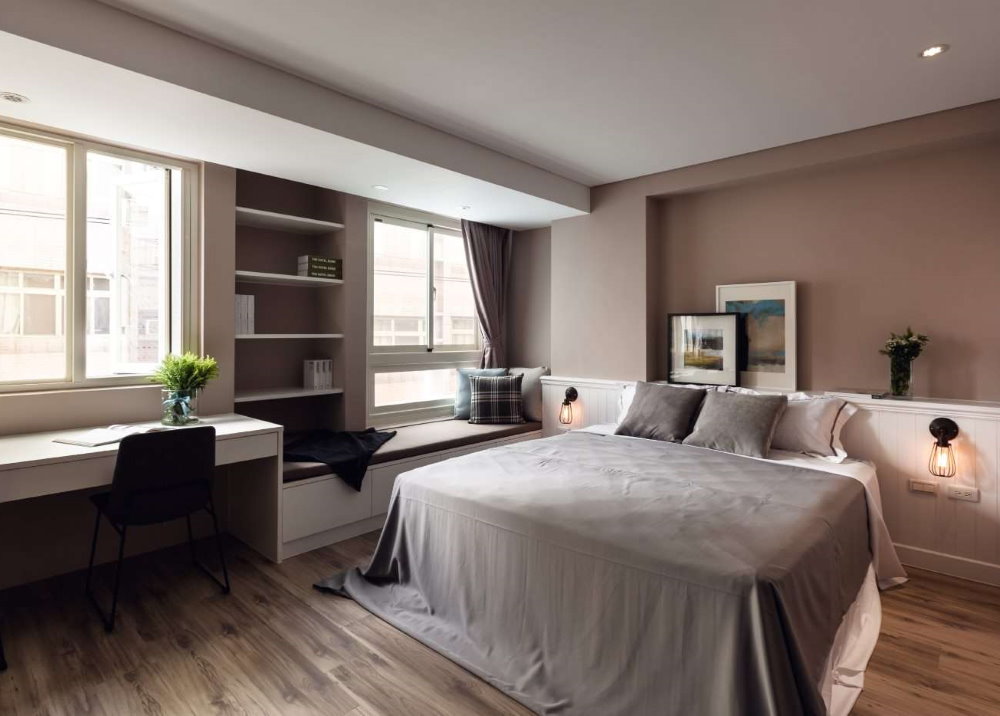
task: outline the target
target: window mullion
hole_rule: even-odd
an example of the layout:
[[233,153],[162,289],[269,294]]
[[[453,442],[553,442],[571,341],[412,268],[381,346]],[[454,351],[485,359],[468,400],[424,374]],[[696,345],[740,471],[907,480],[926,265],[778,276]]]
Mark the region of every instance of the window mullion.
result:
[[427,224],[427,243],[428,269],[427,273],[428,281],[426,321],[427,343],[427,352],[433,352],[434,348],[434,286],[435,282],[434,269],[434,229],[432,224]]
[[83,381],[86,376],[86,226],[87,195],[86,147],[78,143],[73,143],[72,152],[69,193],[70,235],[65,291],[66,303],[67,354],[69,363],[69,378],[74,384]]

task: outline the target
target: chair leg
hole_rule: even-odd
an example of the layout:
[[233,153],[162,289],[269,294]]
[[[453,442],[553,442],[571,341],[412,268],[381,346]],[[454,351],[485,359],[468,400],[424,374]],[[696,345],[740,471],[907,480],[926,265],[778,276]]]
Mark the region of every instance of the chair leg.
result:
[[92,574],[95,557],[99,531],[102,516],[100,510],[96,510],[96,517],[88,566],[86,577],[86,590],[89,595],[91,590]]
[[196,555],[195,546],[193,535],[191,516],[189,513],[186,517],[187,530],[189,543],[189,549],[192,563],[197,564],[198,560]]
[[92,547],[91,562],[87,575],[86,594],[103,622],[106,631],[110,633],[114,630],[118,599],[123,563],[127,527],[123,526],[120,530],[116,529],[119,533],[120,541],[114,583],[110,616],[106,616],[102,608],[95,597],[91,588],[91,574],[93,566],[94,554],[101,515],[98,513],[98,525],[95,528],[95,535]]
[[2,633],[0,633],[0,673],[6,670],[8,665],[6,660],[3,646]]
[[111,612],[109,620],[106,624],[106,631],[112,632],[114,628],[122,569],[125,545],[127,527],[123,526],[121,530],[118,559],[116,568]]
[[[221,534],[218,527],[218,522],[214,508],[214,504],[210,501],[208,506],[204,507],[212,519],[214,532],[223,579],[221,580],[210,570],[196,558],[194,558],[194,550],[193,541],[191,542],[192,548],[192,554],[195,565],[214,581],[221,589],[223,594],[229,594],[231,590]],[[190,517],[188,517],[189,524],[190,526]]]

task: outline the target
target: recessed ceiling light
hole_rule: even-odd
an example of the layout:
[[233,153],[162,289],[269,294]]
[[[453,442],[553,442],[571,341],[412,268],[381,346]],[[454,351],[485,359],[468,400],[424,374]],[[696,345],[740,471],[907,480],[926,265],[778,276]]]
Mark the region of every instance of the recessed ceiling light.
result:
[[460,208],[464,211],[470,210],[472,206],[468,205],[464,205]]
[[931,58],[939,55],[947,51],[949,48],[949,44],[938,44],[928,47],[919,53],[919,57],[924,58]]
[[0,99],[11,103],[22,104],[30,102],[30,99],[26,96],[13,92],[4,91],[0,93]]
[[376,190],[383,191],[388,191],[389,187],[384,185],[378,184],[374,185],[372,185],[372,188]]

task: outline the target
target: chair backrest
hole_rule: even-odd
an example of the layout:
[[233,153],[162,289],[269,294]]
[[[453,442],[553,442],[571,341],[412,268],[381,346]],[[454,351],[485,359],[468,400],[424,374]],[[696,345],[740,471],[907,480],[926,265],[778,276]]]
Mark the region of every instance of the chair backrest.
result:
[[147,524],[171,520],[189,514],[206,506],[210,498],[215,464],[215,429],[209,425],[127,436],[120,443],[107,510],[112,518],[124,524]]

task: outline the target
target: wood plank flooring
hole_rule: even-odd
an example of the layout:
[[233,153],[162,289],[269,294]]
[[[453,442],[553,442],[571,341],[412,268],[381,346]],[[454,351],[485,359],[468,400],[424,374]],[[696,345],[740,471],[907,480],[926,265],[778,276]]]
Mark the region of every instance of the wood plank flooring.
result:
[[[334,570],[363,563],[374,547],[375,532],[274,566],[234,541],[230,550],[232,594],[224,597],[202,574],[190,568],[185,549],[172,549],[128,561],[117,632],[107,636],[82,594],[82,576],[72,574],[0,594],[6,617],[4,632],[11,668],[0,676],[0,714],[104,714],[323,714],[348,716],[447,714],[528,714],[523,707],[469,673],[345,599],[315,592],[310,584]],[[1000,589],[913,570],[907,587],[883,594],[883,633],[868,672],[865,690],[855,714],[1000,714]]]

